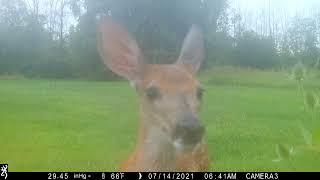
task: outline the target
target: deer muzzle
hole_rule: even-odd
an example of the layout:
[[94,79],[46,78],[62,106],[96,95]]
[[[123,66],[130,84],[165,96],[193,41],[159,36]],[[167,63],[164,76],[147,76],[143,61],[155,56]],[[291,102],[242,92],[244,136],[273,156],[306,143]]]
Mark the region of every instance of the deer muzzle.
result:
[[175,140],[179,140],[182,145],[193,146],[194,146],[200,142],[201,141],[205,130],[203,125],[202,124],[196,117],[192,116],[188,116],[183,119],[177,122],[176,127],[174,133],[174,138]]

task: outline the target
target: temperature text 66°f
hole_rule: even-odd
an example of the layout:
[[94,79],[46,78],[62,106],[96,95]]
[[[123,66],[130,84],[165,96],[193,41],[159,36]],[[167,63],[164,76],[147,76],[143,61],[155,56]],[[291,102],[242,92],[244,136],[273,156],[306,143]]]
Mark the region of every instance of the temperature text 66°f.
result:
[[119,180],[124,179],[124,173],[111,173],[110,178],[114,180]]

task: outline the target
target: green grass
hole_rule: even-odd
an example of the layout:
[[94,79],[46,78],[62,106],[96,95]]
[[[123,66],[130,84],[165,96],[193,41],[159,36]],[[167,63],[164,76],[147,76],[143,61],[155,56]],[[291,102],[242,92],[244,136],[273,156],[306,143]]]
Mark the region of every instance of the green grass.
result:
[[[49,80],[0,80],[0,163],[8,163],[11,171],[115,171],[121,162],[126,159],[133,149],[136,137],[138,125],[138,100],[133,90],[126,82],[53,81]],[[211,170],[216,171],[320,171],[320,151],[309,150],[306,146],[300,131],[301,124],[308,125],[310,115],[305,112],[302,99],[298,94],[296,87],[284,78],[272,72],[256,74],[255,78],[262,78],[254,83],[252,76],[242,75],[244,80],[240,81],[241,77],[234,75],[233,79],[230,73],[215,71],[215,76],[206,74],[201,77],[205,87],[205,96],[201,114],[207,130],[206,138],[209,145],[210,155],[213,159]],[[294,154],[290,162],[286,161],[274,162],[278,157],[276,151],[276,144],[285,144],[294,147]],[[277,79],[277,83],[288,84],[284,86],[274,85],[271,79]],[[219,79],[225,73],[229,79]],[[313,87],[320,87],[320,84],[313,83]],[[320,123],[316,123],[320,129]]]

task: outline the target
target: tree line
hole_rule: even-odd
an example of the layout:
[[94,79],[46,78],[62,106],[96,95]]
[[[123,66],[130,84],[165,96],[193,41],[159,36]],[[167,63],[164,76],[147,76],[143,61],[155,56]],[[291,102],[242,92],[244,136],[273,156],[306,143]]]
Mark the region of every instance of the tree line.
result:
[[262,33],[247,26],[243,13],[231,9],[227,0],[138,0],[29,0],[0,0],[0,75],[13,75],[17,74],[33,78],[76,78],[99,79],[115,79],[116,75],[105,69],[97,52],[96,41],[97,24],[101,16],[111,16],[133,34],[149,63],[172,63],[177,57],[184,37],[192,24],[198,24],[202,27],[205,37],[206,56],[203,68],[210,68],[217,65],[232,65],[265,69],[287,67],[300,61],[310,65],[319,64],[319,49],[320,23],[316,16],[309,18],[297,17],[292,19],[285,30],[280,31],[274,24],[278,24],[265,18],[257,23],[256,27],[260,27],[259,23],[264,27],[269,27],[268,33]]

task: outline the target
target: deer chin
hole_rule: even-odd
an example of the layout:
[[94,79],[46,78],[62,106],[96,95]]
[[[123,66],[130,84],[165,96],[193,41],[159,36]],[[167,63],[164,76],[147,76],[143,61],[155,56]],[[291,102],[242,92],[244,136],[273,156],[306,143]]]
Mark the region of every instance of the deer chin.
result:
[[202,140],[196,143],[185,143],[183,139],[181,138],[179,138],[172,141],[174,142],[172,142],[174,149],[175,147],[176,152],[192,152],[200,143],[201,145]]
[[151,128],[151,130],[149,134],[147,139],[147,143],[150,148],[150,150],[154,151],[154,149],[158,149],[159,151],[159,145],[160,145],[165,148],[163,149],[169,150],[172,152],[178,152],[176,153],[185,152],[192,152],[193,150],[201,141],[193,143],[189,143],[181,137],[182,138],[173,138],[168,131],[165,131],[164,128],[159,128],[153,127],[155,128]]
[[173,141],[173,145],[176,150],[176,151],[180,152],[184,150],[184,145],[181,138],[177,139]]

